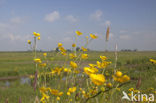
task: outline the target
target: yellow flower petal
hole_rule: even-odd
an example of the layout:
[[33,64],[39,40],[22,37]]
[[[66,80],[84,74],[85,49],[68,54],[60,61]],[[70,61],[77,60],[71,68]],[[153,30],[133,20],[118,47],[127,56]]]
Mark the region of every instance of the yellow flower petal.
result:
[[99,37],[93,34],[90,34],[90,37],[93,39],[97,39]]
[[76,34],[79,36],[83,34],[79,31],[76,31]]
[[103,85],[105,81],[105,79],[104,75],[100,74],[90,74],[91,81],[96,85]]

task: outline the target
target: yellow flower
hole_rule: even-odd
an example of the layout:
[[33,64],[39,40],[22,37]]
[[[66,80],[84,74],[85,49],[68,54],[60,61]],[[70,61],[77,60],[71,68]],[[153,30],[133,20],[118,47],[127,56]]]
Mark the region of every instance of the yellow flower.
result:
[[105,79],[104,75],[100,74],[90,74],[91,81],[96,85],[103,85],[105,81]]
[[58,43],[58,47],[62,47],[63,44],[62,43]]
[[59,92],[59,91],[55,89],[52,89],[50,90],[51,94],[52,94],[56,96],[62,96],[63,94],[63,92]]
[[106,87],[107,86],[109,88],[113,87],[112,86],[112,84],[111,83],[107,83]]
[[59,47],[59,49],[61,52],[65,52],[67,51],[63,48],[65,47]]
[[150,59],[150,62],[154,63],[155,64],[156,64],[156,60],[152,59]]
[[62,55],[66,56],[68,54],[65,52],[61,52]]
[[41,63],[43,64],[39,64],[39,66],[44,67],[48,64],[45,63]]
[[67,95],[70,96],[70,92],[67,92]]
[[55,99],[59,101],[60,99],[60,97],[58,97]]
[[85,94],[86,93],[83,89],[82,92],[82,94]]
[[70,53],[69,55],[70,59],[73,59],[77,57],[74,53]]
[[29,78],[32,79],[34,78],[34,75],[30,75]]
[[26,41],[29,43],[27,44],[31,44],[31,41],[30,40]]
[[77,64],[75,62],[71,61],[70,64],[71,67],[73,68],[77,68]]
[[130,80],[130,77],[126,75],[122,76],[121,79],[120,77],[118,81],[122,83],[126,82]]
[[130,80],[130,77],[126,75],[125,74],[122,78],[124,82],[126,82]]
[[83,59],[87,59],[88,58],[88,54],[82,54],[81,57]]
[[79,74],[81,72],[78,70],[74,70],[74,73]]
[[73,88],[69,88],[68,91],[68,92],[73,93],[76,91],[76,87],[71,87]]
[[37,58],[33,60],[37,63],[41,63],[41,59]]
[[56,67],[55,69],[52,69],[51,73],[53,74],[57,73],[57,75],[60,75],[61,71],[62,73],[63,68]]
[[103,64],[101,62],[97,61],[97,66],[98,68],[102,68],[101,64]]
[[105,90],[105,88],[103,87],[101,87],[101,91],[104,92]]
[[90,37],[93,39],[95,39],[99,37],[93,34],[90,34]]
[[148,101],[146,96],[143,96],[143,100],[144,102]]
[[117,91],[120,91],[120,88],[116,88]]
[[72,71],[70,70],[72,69],[64,68],[64,72],[68,72],[68,73]]
[[88,51],[86,47],[85,49],[82,45],[81,50],[82,48],[82,51],[86,52],[84,51]]
[[97,88],[92,88],[94,89],[90,89],[89,92],[89,93],[93,95],[97,93]]
[[43,93],[42,92],[42,97],[40,101],[43,102],[44,100],[48,100],[50,98],[47,94]]
[[86,39],[88,39],[88,36],[86,36]]
[[83,34],[79,31],[76,31],[76,34],[79,36]]
[[89,64],[90,68],[95,68],[97,66],[94,64]]
[[74,43],[73,42],[72,47],[76,47],[76,44]]
[[38,37],[38,40],[40,40],[40,37]]
[[40,37],[40,34],[35,32],[33,32],[34,36],[38,37],[39,35]]
[[130,88],[129,91],[134,91],[134,88]]
[[72,99],[71,99],[68,101],[72,102]]
[[101,69],[102,68],[107,68],[105,67],[111,63],[112,62],[103,61],[102,63],[98,61],[97,62],[97,67]]
[[58,96],[62,96],[63,94],[63,92],[59,92]]
[[118,71],[117,71],[115,75],[118,77],[121,77],[122,76],[122,72]]
[[84,67],[84,72],[88,75],[93,74],[98,72],[98,69],[94,68]]
[[47,54],[48,53],[43,53],[43,57],[44,55],[46,58]]
[[41,91],[39,92],[43,93],[48,91],[49,89],[50,88],[42,87],[38,89]]
[[100,56],[101,60],[104,61],[108,58],[105,56]]

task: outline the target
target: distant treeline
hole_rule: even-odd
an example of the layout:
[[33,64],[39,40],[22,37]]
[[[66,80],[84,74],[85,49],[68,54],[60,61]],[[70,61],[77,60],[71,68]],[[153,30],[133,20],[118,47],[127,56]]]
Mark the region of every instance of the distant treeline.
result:
[[[137,49],[131,50],[133,49],[122,49],[119,51],[124,52],[137,52],[138,50]],[[54,50],[50,50],[49,53],[50,51],[55,52],[59,52],[59,48],[58,47]],[[74,50],[78,51],[82,51],[83,50],[79,47],[75,47],[77,48]],[[66,49],[68,53],[69,52],[70,52],[74,51],[71,49]],[[40,50],[36,50],[39,52],[46,52],[48,51]],[[88,51],[94,51],[96,50],[92,50],[88,48],[87,48]],[[112,52],[114,51],[104,50],[108,52]],[[28,52],[32,51],[33,50],[28,50]]]
[[133,50],[129,49],[121,49],[121,51],[123,51],[128,52],[126,51],[131,52],[135,52],[139,50],[135,49]]

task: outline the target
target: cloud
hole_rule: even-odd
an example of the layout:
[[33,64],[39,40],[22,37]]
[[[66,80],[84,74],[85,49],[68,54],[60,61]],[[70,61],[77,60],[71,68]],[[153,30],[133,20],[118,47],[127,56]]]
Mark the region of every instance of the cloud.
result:
[[73,41],[71,37],[65,37],[64,39],[63,37],[63,42],[66,43],[71,43]]
[[51,36],[48,36],[47,39],[49,40],[53,40]]
[[5,39],[8,39],[12,41],[16,41],[14,42],[19,41],[25,41],[31,38],[31,35],[30,34],[24,35],[20,35],[11,33],[7,33],[7,34],[1,36]]
[[120,35],[120,37],[119,38],[123,40],[128,40],[132,38],[128,35]]
[[111,25],[111,21],[109,20],[107,20],[103,22],[100,22],[100,26],[105,27],[106,25],[106,27]]
[[69,35],[73,35],[74,31],[72,30],[68,30],[70,31],[66,31],[65,34]]
[[12,18],[11,17],[10,22],[15,24],[19,24],[23,22],[22,18],[18,17],[14,17],[16,18]]
[[120,30],[119,33],[127,33],[129,31],[125,30]]
[[21,22],[22,23],[26,20],[24,18],[18,17],[15,17],[11,18],[7,21],[9,22],[0,22],[0,33],[7,33],[13,31],[15,31],[15,29],[21,26]]
[[79,20],[72,15],[68,15],[67,17],[66,15],[66,20],[70,22],[74,23],[78,21]]
[[60,19],[60,15],[58,11],[55,11],[51,13],[46,15],[45,17],[45,21],[52,22],[56,21],[56,20]]
[[108,26],[112,25],[111,24],[111,21],[107,20],[106,22],[105,20],[105,25]]
[[0,28],[2,29],[6,29],[10,27],[10,25],[6,23],[0,23]]
[[100,21],[103,14],[104,13],[100,10],[95,11],[92,15],[91,13],[90,17],[92,20]]

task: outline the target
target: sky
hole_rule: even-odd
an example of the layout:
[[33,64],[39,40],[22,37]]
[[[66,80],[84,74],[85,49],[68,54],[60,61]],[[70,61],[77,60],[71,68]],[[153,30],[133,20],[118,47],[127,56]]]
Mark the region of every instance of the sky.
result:
[[[75,31],[78,30],[84,34],[78,38],[77,43],[79,47],[83,46],[86,42],[85,37],[92,33],[98,36],[98,39],[93,40],[89,43],[88,48],[95,50],[105,50],[106,48],[109,50],[114,50],[116,43],[119,50],[123,49],[156,50],[156,0],[0,0],[0,51],[22,51],[29,50],[30,46],[27,44],[27,40],[33,40],[33,32],[39,32],[41,35],[41,40],[37,42],[37,48],[40,50],[53,50],[57,47],[57,43],[62,42],[65,48],[70,49],[72,44],[75,40]],[[110,27],[110,34],[108,43],[105,42],[106,30],[109,25]]]

